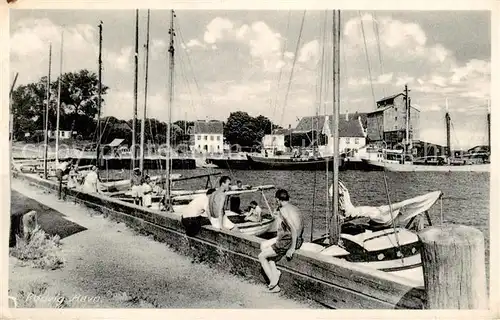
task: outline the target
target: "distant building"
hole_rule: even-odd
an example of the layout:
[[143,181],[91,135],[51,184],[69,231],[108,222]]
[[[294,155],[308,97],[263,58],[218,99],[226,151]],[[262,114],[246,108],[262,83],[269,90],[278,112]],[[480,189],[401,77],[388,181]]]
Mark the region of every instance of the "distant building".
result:
[[[358,114],[351,115],[345,114],[339,117],[339,152],[343,153],[356,150],[366,145],[366,131],[363,126],[362,115]],[[328,115],[324,115],[320,116],[315,116],[303,117],[299,122],[294,131],[294,134],[317,132],[323,135],[325,139],[323,145],[318,148],[322,154],[328,155],[333,153],[333,117]],[[330,125],[325,125],[326,122]]]
[[262,139],[263,149],[267,151],[270,154],[274,154],[277,152],[286,152],[287,149],[285,145],[285,137],[289,135],[290,130],[286,129],[275,129],[272,134],[266,134]]
[[[66,130],[59,130],[59,139],[69,139],[77,135],[77,132],[76,131]],[[56,131],[51,130],[47,130],[47,135],[49,139],[55,139],[56,137]],[[41,134],[43,135],[44,134],[44,130],[36,130],[35,133]]]
[[[377,110],[367,114],[367,138],[369,142],[376,142],[385,141],[388,148],[392,148],[398,144],[404,144],[406,135],[406,123],[407,119],[406,102],[406,96],[402,92],[394,95],[387,97],[377,101]],[[409,141],[419,141],[420,111],[410,105],[409,120]]]
[[190,127],[191,143],[191,149],[194,151],[204,153],[222,153],[224,148],[223,126],[223,122],[216,120],[205,121],[203,120],[195,121],[194,126]]

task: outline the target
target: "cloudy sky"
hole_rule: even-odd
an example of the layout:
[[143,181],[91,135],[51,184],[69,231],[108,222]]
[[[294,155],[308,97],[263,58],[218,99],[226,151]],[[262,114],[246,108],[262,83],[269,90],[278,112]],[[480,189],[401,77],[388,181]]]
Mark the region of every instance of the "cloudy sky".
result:
[[[177,10],[175,21],[176,32],[175,85],[173,119],[226,119],[230,112],[243,110],[254,116],[261,114],[283,126],[296,125],[298,118],[314,114],[321,101],[320,114],[331,113],[332,90],[319,94],[321,70],[326,70],[322,86],[331,88],[332,41],[331,37],[332,11],[292,11],[189,11]],[[421,110],[421,140],[445,144],[444,104],[447,98],[452,121],[452,143],[454,147],[466,147],[487,142],[486,116],[488,100],[490,96],[491,58],[490,12],[482,11],[342,11],[341,66],[341,112],[366,112],[375,110],[375,102],[384,96],[404,91],[404,85],[408,84],[413,105]],[[47,73],[49,42],[53,47],[53,79],[59,74],[59,54],[61,30],[64,29],[63,73],[86,68],[97,72],[98,22],[103,20],[103,83],[111,87],[102,113],[124,119],[132,118],[133,106],[135,10],[12,10],[10,15],[11,51],[11,76],[19,71],[18,84],[36,81]],[[167,102],[168,68],[167,49],[170,12],[166,10],[151,10],[148,115],[163,120],[167,119]],[[139,90],[139,110],[143,107],[144,50],[147,10],[140,10]],[[327,29],[324,33],[325,17]],[[321,59],[324,50],[326,58]]]

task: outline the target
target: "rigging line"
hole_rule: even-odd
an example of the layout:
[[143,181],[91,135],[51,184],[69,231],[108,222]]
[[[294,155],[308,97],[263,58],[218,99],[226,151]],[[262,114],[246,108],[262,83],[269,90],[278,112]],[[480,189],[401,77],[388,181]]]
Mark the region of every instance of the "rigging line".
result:
[[[274,103],[273,114],[272,112],[273,119],[275,116],[277,111],[278,101],[279,92],[281,81],[284,66],[287,64],[285,62],[285,64],[281,66],[278,78],[278,82],[276,91],[276,95]],[[288,14],[286,32],[285,34],[288,36],[290,24],[291,14],[291,10],[289,10]],[[288,43],[287,39],[285,39],[282,52],[281,55],[284,60],[284,54],[287,48]]]
[[[347,58],[346,41],[342,41],[343,40],[343,34],[341,34],[341,37],[342,45],[341,49],[343,50],[342,60],[343,58],[343,74],[345,81],[345,82],[347,85],[349,80],[348,73],[347,62]],[[345,92],[343,95],[345,98],[347,102],[348,100],[348,92],[346,89]]]
[[[372,25],[374,29],[374,33],[376,37],[377,46],[378,50],[379,61],[380,65],[380,74],[383,75],[384,73],[384,69],[383,65],[381,48],[380,41],[380,35],[378,25],[378,21],[376,17],[376,13],[374,11],[372,14],[373,16],[372,23],[373,21]],[[385,97],[385,87],[382,88],[383,92],[383,93]]]
[[[317,83],[317,90],[319,88],[317,91],[318,102],[315,107],[316,111],[316,117],[313,117],[313,129],[316,130],[316,140],[318,134],[317,132],[319,128],[318,110],[321,105],[322,101],[323,80],[324,72],[324,66],[325,56],[326,20],[327,14],[325,10],[324,17],[324,23],[321,31],[320,32],[323,36],[322,50],[322,54],[320,68],[320,74],[319,79],[317,77],[317,82],[319,82],[319,87]],[[310,242],[314,241],[313,240],[314,223],[316,195],[317,179],[317,170],[314,170],[313,191],[312,205],[311,224]],[[315,140],[313,135],[313,148],[315,148],[314,140]],[[328,159],[325,159],[326,163],[328,167]],[[314,128],[314,124],[316,124],[316,128]]]
[[[193,79],[195,83],[196,87],[198,91],[198,95],[200,96],[200,101],[204,100],[202,98],[200,87],[197,80],[195,76],[194,69],[192,65],[192,64],[189,53],[185,50],[184,50],[188,59],[189,66],[193,75]],[[177,17],[175,17],[174,22],[180,37],[181,41],[182,45],[183,44],[187,47],[183,37],[180,25]]]
[[[376,101],[373,85],[373,80],[371,70],[370,62],[368,52],[362,17],[360,11],[357,12],[360,18],[360,24],[363,37],[364,44],[365,50],[365,54],[367,62],[371,88],[372,93],[373,101]],[[387,197],[392,220],[394,220],[393,218],[392,206],[390,198],[389,190],[387,180],[387,176],[386,172],[387,170],[385,161],[383,161],[383,177],[385,189]],[[399,239],[394,221],[393,222],[393,226],[395,234],[396,244],[397,242],[398,249],[400,249],[400,244]],[[384,140],[382,140],[386,145],[387,150],[387,145]],[[378,118],[377,123],[378,125]]]
[[374,91],[372,74],[367,45],[365,34],[362,17],[360,11],[358,11],[358,14],[360,18],[360,25],[362,33],[364,43],[365,53],[366,58],[367,62],[368,69],[370,82],[372,95],[374,101],[376,100]]
[[[190,84],[187,78],[185,70],[185,64],[181,56],[179,54],[177,60],[179,61],[178,65],[180,66],[180,70],[179,74],[180,76],[185,82],[187,88],[191,97],[193,96],[193,95]],[[193,105],[191,102],[191,108]],[[192,102],[192,100],[190,101]]]
[[286,106],[288,99],[288,97],[290,90],[292,80],[296,62],[297,60],[297,56],[300,45],[300,41],[304,25],[305,18],[306,14],[306,10],[304,10],[300,28],[299,35],[295,51],[294,59],[290,75],[290,81],[288,82],[287,91],[285,97],[280,123],[282,123],[284,119],[284,114]]

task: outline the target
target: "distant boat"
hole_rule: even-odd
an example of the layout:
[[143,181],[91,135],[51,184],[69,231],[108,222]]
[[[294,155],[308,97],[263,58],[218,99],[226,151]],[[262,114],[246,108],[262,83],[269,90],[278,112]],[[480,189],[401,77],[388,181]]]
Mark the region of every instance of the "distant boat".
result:
[[431,156],[416,158],[409,161],[405,161],[402,150],[381,150],[377,153],[377,157],[366,158],[362,160],[365,169],[371,171],[380,171],[384,170],[398,172],[490,172],[489,153],[486,157],[482,154],[469,154],[459,158],[449,158],[445,156]]
[[[306,170],[304,171],[313,170],[326,170],[326,168],[333,169],[333,156],[309,158],[286,156],[271,156],[247,155],[251,168],[257,170]],[[339,161],[339,167],[342,167],[342,161]]]

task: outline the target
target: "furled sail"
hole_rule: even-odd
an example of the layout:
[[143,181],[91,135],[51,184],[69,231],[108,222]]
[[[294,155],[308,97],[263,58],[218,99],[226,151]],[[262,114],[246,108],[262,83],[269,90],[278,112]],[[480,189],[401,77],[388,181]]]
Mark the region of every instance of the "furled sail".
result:
[[[343,214],[344,218],[353,218],[368,217],[374,222],[380,224],[389,224],[393,222],[402,223],[409,221],[413,217],[428,210],[441,197],[442,193],[441,191],[436,191],[395,203],[390,206],[388,205],[384,205],[376,207],[372,206],[360,206],[356,207],[352,204],[348,190],[343,183],[339,181],[339,211]],[[333,193],[333,185],[330,188],[330,197]]]

